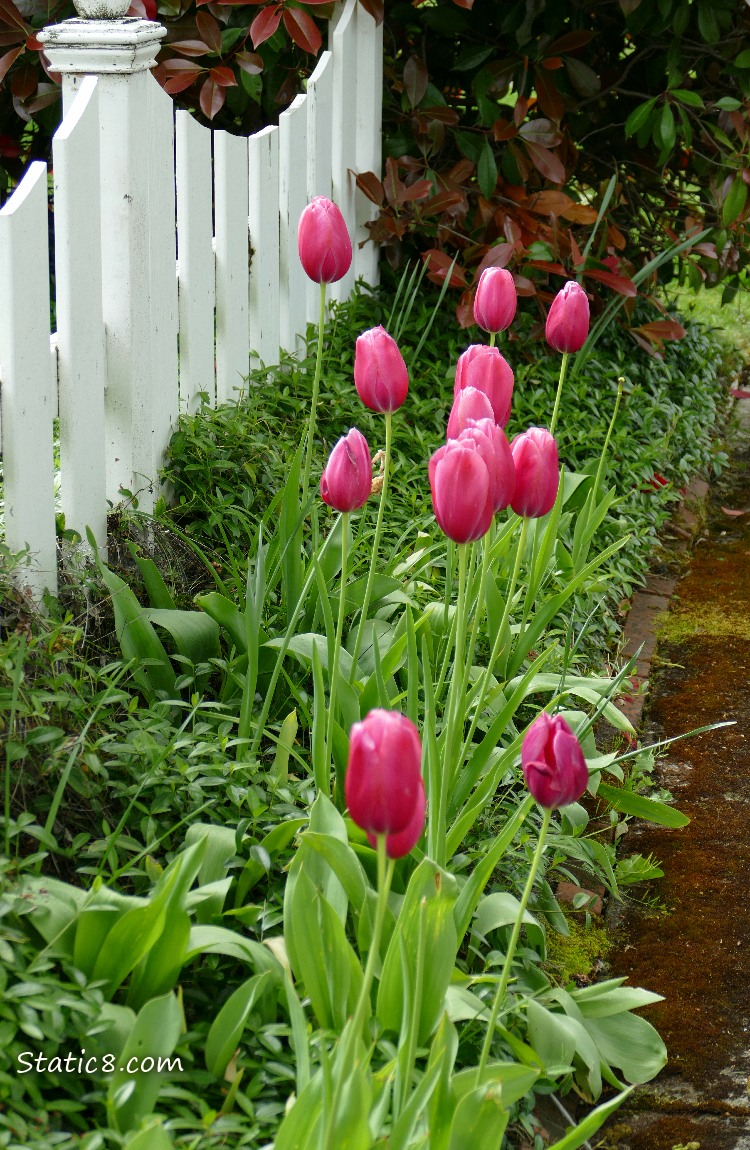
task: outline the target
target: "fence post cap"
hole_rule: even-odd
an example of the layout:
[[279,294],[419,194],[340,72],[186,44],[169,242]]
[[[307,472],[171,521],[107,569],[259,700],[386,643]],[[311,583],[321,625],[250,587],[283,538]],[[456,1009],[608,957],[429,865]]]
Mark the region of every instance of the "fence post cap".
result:
[[89,19],[77,17],[44,28],[37,36],[44,45],[44,53],[51,71],[66,74],[132,73],[154,68],[161,40],[167,33],[167,29],[159,23],[136,17],[124,17],[117,19]]

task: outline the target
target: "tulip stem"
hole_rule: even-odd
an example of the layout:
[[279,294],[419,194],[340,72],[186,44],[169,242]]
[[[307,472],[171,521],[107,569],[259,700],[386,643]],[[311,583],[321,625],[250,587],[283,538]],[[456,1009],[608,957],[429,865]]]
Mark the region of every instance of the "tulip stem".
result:
[[439,856],[436,860],[440,866],[445,866],[446,828],[449,788],[456,770],[454,759],[457,738],[462,737],[464,716],[463,703],[464,669],[464,659],[466,644],[466,583],[467,563],[469,544],[463,543],[458,545],[459,570],[458,575],[458,592],[456,614],[456,633],[453,670],[446,712],[447,717],[444,756],[440,774],[439,819],[439,833],[438,838]]
[[483,549],[480,579],[473,617],[469,643],[469,648],[466,663],[466,674],[469,675],[472,666],[479,622],[486,603],[486,588],[490,556],[494,535],[494,519],[483,539]]
[[514,597],[522,560],[525,552],[529,524],[530,520],[524,517],[521,521],[521,529],[516,547],[513,570],[506,593],[502,618],[494,639],[491,654],[483,674],[481,686],[466,740],[465,740],[461,756],[462,762],[468,750],[484,705],[495,663],[500,653],[500,646],[509,618],[512,602]]
[[495,347],[496,341],[496,334],[493,330],[490,334],[489,347],[491,348]]
[[525,912],[542,858],[551,817],[552,809],[543,808],[543,819],[537,844],[518,910],[500,978],[496,991],[490,1018],[487,1028],[476,1076],[476,1087],[480,1085],[487,1066],[499,1012],[504,1001]]
[[322,369],[322,362],[325,320],[326,289],[327,283],[323,282],[319,285],[320,291],[318,333],[315,370],[313,381],[312,394],[308,426],[304,469],[302,485],[303,501],[307,499],[312,459],[312,454],[316,423],[316,413]]
[[341,572],[338,616],[333,651],[332,664],[330,668],[329,695],[329,709],[327,723],[325,744],[324,769],[328,779],[331,763],[336,703],[337,686],[345,609],[348,548],[349,512],[342,512]]
[[350,683],[356,678],[358,660],[372,594],[375,570],[377,565],[384,513],[387,498],[391,456],[392,440],[392,411],[385,411],[385,453],[383,473],[383,481],[378,509],[370,559],[370,563],[364,597],[359,619],[352,659],[352,666],[350,676]]
[[350,1074],[357,1040],[361,1038],[370,991],[379,955],[382,930],[395,863],[393,859],[388,859],[386,853],[387,835],[383,833],[376,836],[377,869],[377,898],[373,931],[362,983],[354,1012],[344,1032],[340,1056],[337,1061],[337,1076],[330,1111],[327,1117],[323,1146],[328,1150],[334,1150],[334,1137],[336,1133],[336,1113],[341,1097],[342,1089]]
[[553,436],[557,422],[563,386],[566,374],[569,357],[569,352],[563,352],[560,372],[556,395],[551,419],[549,429],[550,434]]

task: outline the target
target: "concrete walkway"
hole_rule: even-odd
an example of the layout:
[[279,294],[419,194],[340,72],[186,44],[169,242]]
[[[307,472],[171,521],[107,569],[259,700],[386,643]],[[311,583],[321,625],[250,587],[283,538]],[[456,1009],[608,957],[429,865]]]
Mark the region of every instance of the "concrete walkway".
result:
[[[663,865],[665,877],[650,889],[658,905],[650,909],[629,904],[618,920],[622,930],[611,972],[663,995],[665,1001],[644,1012],[666,1041],[670,1062],[656,1081],[639,1090],[629,1108],[614,1115],[598,1145],[623,1150],[750,1150],[750,699],[750,400],[736,401],[740,425],[730,466],[709,494],[706,525],[698,537],[689,573],[674,587],[658,583],[645,593],[659,601],[641,604],[640,612],[661,612],[671,596],[662,638],[647,651],[641,674],[650,674],[650,690],[643,723],[644,742],[667,738],[713,722],[730,719],[737,724],[674,744],[657,762],[656,783],[672,792],[676,805],[692,819],[690,825],[678,831],[634,823],[621,850],[655,856]],[[639,640],[637,616],[629,626],[634,643]],[[644,635],[649,615],[641,619]]]

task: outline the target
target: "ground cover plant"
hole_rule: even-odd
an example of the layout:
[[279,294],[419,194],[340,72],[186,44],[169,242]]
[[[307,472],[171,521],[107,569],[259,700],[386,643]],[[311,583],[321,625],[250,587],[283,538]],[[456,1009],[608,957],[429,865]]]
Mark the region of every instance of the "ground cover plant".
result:
[[[75,593],[101,614],[99,659],[72,621],[34,622],[8,599],[0,681],[5,740],[2,920],[3,975],[0,1133],[8,1146],[245,1146],[540,1147],[545,1142],[533,1116],[535,1093],[576,1093],[594,1108],[556,1147],[581,1146],[635,1082],[654,1077],[665,1060],[663,1044],[638,1009],[655,996],[612,979],[585,987],[557,983],[545,962],[548,933],[568,929],[554,894],[555,877],[583,865],[613,892],[650,873],[648,859],[621,865],[591,817],[603,811],[612,826],[636,813],[678,828],[686,820],[670,806],[623,784],[629,763],[643,776],[649,752],[596,747],[596,719],[604,715],[629,741],[634,734],[612,701],[626,688],[627,671],[603,675],[600,656],[613,627],[594,620],[640,576],[657,516],[689,471],[717,460],[709,435],[723,393],[713,345],[699,330],[636,370],[620,336],[603,337],[580,371],[574,359],[589,331],[580,296],[548,332],[555,351],[529,347],[524,313],[513,320],[514,341],[494,330],[466,354],[465,338],[422,286],[362,295],[311,343],[309,358],[257,373],[236,404],[182,422],[165,471],[174,499],[121,553],[87,570]],[[204,581],[193,604],[149,545],[160,534],[186,548]],[[323,284],[346,263],[343,236],[332,245],[314,227],[302,263]],[[484,321],[501,328],[511,309],[506,279],[489,288]],[[372,470],[370,443],[382,449],[382,467]],[[558,389],[562,356],[571,357],[563,387]]]

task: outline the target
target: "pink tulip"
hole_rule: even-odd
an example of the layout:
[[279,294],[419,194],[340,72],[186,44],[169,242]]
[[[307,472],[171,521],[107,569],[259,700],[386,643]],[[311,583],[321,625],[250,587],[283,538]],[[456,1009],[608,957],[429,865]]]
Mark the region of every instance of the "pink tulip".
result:
[[480,327],[489,332],[498,332],[507,329],[515,317],[517,305],[516,289],[512,274],[506,268],[490,267],[482,271],[476,291],[473,304],[473,313],[475,321]]
[[[426,808],[426,799],[423,781],[420,775],[417,797],[412,818],[403,830],[386,835],[386,853],[388,857],[396,859],[409,854],[423,833]],[[366,833],[371,846],[375,846],[377,841],[376,835],[371,832]]]
[[350,733],[349,754],[345,784],[345,797],[352,820],[370,835],[405,836],[396,842],[396,848],[412,839],[404,853],[408,853],[421,834],[425,810],[424,790],[421,773],[421,744],[417,728],[408,718],[399,712],[374,709],[369,712],[365,719],[353,725]]
[[526,518],[536,518],[547,514],[554,506],[559,484],[558,455],[557,446],[553,437],[546,429],[531,427],[525,432],[515,437],[510,446],[515,468],[516,484],[511,506],[517,514]]
[[492,521],[493,505],[489,470],[475,443],[450,440],[435,452],[429,462],[429,474],[434,514],[444,534],[457,543],[471,542],[485,535]]
[[557,351],[567,353],[577,352],[585,343],[589,330],[589,302],[585,291],[576,281],[569,281],[555,296],[547,316],[545,333],[548,344]]
[[510,417],[514,380],[513,371],[497,348],[477,344],[469,346],[459,358],[456,369],[454,389],[454,397],[468,387],[473,387],[487,394],[492,407],[494,419],[501,427],[505,427]]
[[344,219],[340,210],[333,202],[323,196],[316,196],[302,212],[298,226],[298,247],[300,260],[308,277],[316,283],[329,283],[338,281],[346,274],[352,264],[352,245]]
[[551,716],[543,711],[527,730],[523,740],[521,755],[523,773],[527,788],[540,805],[548,809],[557,809],[578,800],[588,785],[589,773],[580,743],[568,724],[560,715]]
[[348,512],[362,507],[370,495],[372,484],[372,463],[369,449],[366,439],[358,429],[354,428],[347,435],[340,438],[332,450],[320,481],[320,491],[324,502],[341,512]]
[[457,439],[461,431],[472,421],[488,418],[494,422],[494,413],[489,399],[484,393],[473,387],[467,387],[456,394],[449,417],[447,427],[447,440]]
[[354,379],[357,392],[362,402],[369,408],[377,412],[391,412],[399,408],[405,401],[408,391],[408,373],[403,357],[396,342],[381,325],[363,333],[357,338],[355,346]]
[[490,482],[490,495],[495,513],[509,506],[514,493],[516,481],[514,464],[510,446],[504,432],[492,419],[485,418],[477,421],[469,421],[468,425],[457,437],[458,442],[465,443],[472,440],[487,466]]

